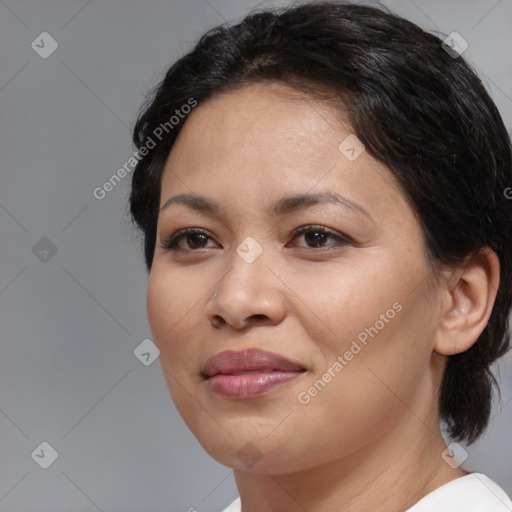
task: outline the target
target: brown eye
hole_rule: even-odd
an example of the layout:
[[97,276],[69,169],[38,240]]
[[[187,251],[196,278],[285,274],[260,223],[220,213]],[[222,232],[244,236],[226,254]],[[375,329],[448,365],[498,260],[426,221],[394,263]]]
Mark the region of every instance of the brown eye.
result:
[[211,237],[203,230],[195,228],[187,228],[178,231],[169,237],[161,241],[161,247],[164,249],[178,251],[183,250],[183,251],[200,249],[204,248]]
[[[299,247],[312,248],[338,247],[347,245],[351,242],[346,238],[328,229],[321,226],[303,226],[294,232],[293,239],[303,236],[306,245],[298,245]],[[334,240],[334,243],[327,243],[329,239]]]
[[184,237],[189,248],[193,249],[202,247],[206,244],[207,240],[207,236],[201,233],[196,233],[198,234],[189,234]]
[[329,235],[323,232],[315,230],[316,231],[310,231],[305,233],[304,238],[307,244],[316,247],[323,246],[326,241],[329,237]]

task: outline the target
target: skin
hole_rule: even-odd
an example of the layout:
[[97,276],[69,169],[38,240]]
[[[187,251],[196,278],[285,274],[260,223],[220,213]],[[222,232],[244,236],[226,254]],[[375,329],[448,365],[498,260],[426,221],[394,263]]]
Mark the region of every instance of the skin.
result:
[[[148,318],[171,397],[180,415],[206,451],[220,463],[233,468],[244,511],[404,511],[429,492],[467,473],[460,467],[454,470],[440,457],[446,445],[440,432],[437,405],[440,381],[449,354],[469,349],[487,324],[498,287],[499,265],[494,252],[482,251],[460,268],[432,268],[428,262],[418,219],[386,167],[364,152],[352,162],[337,147],[352,131],[333,107],[276,84],[257,84],[215,96],[196,107],[188,117],[169,156],[162,179],[160,206],[177,194],[200,194],[221,204],[220,217],[198,211],[176,203],[159,212],[156,249],[147,289]],[[202,365],[213,355],[228,349],[239,350],[256,347],[281,354],[308,369],[299,377],[254,399],[228,400],[212,393],[199,373]],[[287,195],[331,190],[362,206],[370,216],[340,205],[324,204],[276,217],[266,212],[267,205]],[[397,302],[403,307],[306,405],[298,400],[350,347],[358,334],[374,324]],[[185,226],[205,229],[207,238],[186,237],[179,242],[180,252],[162,248],[162,240]],[[312,235],[292,235],[296,228],[307,225],[322,226],[353,241],[345,245],[325,234],[318,248]],[[250,235],[264,250],[252,264],[241,258],[235,249]],[[253,465],[237,455],[250,453],[250,447],[261,456]]]

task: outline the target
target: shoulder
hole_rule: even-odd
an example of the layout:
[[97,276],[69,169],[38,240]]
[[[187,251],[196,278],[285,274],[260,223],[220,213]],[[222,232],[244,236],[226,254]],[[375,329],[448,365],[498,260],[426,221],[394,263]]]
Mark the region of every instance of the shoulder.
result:
[[[424,497],[405,512],[437,512],[441,511],[452,512],[512,512],[512,502],[503,489],[496,483],[485,475],[480,473],[473,473],[454,480],[442,486]],[[241,500],[238,496],[230,505],[220,512],[241,512]]]
[[[472,473],[451,481],[425,496],[405,512],[437,512],[441,511],[450,512],[512,512],[512,502],[505,492],[498,484],[482,473]],[[221,512],[241,512],[240,496]]]
[[222,512],[241,512],[241,501],[240,497],[237,497],[229,506],[221,511]]
[[441,510],[452,512],[512,512],[512,502],[510,498],[500,486],[485,475],[480,473],[471,473],[471,474],[458,478],[442,486],[424,497],[411,508],[405,512],[437,512]]

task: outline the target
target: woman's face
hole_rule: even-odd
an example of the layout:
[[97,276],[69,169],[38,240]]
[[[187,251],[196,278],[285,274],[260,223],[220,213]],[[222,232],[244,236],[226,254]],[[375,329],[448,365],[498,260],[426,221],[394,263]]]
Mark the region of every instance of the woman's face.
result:
[[[297,471],[353,454],[386,436],[393,436],[407,424],[423,436],[428,427],[417,418],[430,418],[435,425],[435,388],[442,374],[444,359],[432,352],[437,331],[439,304],[418,221],[386,168],[361,148],[331,106],[296,95],[282,85],[255,85],[214,97],[196,107],[187,119],[166,164],[162,180],[160,207],[177,195],[197,195],[216,205],[214,209],[201,208],[200,201],[175,201],[161,209],[158,220],[156,249],[147,289],[148,318],[170,394],[181,416],[207,452],[222,464],[246,471],[280,473]],[[201,372],[208,358],[227,350],[238,352],[255,348],[281,355],[306,370],[258,395],[246,390],[231,396],[219,394]],[[176,240],[175,250],[162,248],[163,241],[187,226],[203,231]],[[241,380],[262,378],[230,376],[236,390]],[[303,233],[295,233],[303,226],[313,226]],[[318,200],[305,200],[305,195],[314,195]],[[282,201],[296,195],[298,200]],[[334,201],[335,194],[345,200]]]

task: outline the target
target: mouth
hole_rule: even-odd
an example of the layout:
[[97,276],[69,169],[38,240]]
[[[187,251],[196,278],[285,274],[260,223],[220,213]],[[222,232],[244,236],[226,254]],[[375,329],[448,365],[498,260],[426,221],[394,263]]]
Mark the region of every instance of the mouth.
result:
[[307,372],[305,367],[277,354],[259,349],[250,349],[242,351],[228,351],[222,352],[210,358],[202,368],[201,375],[212,392],[226,399],[241,399],[254,398],[280,386]]
[[254,373],[289,372],[302,372],[307,370],[304,366],[275,353],[258,349],[247,349],[243,351],[236,351],[230,350],[219,353],[207,360],[201,370],[201,375],[207,379],[219,375],[240,375]]

